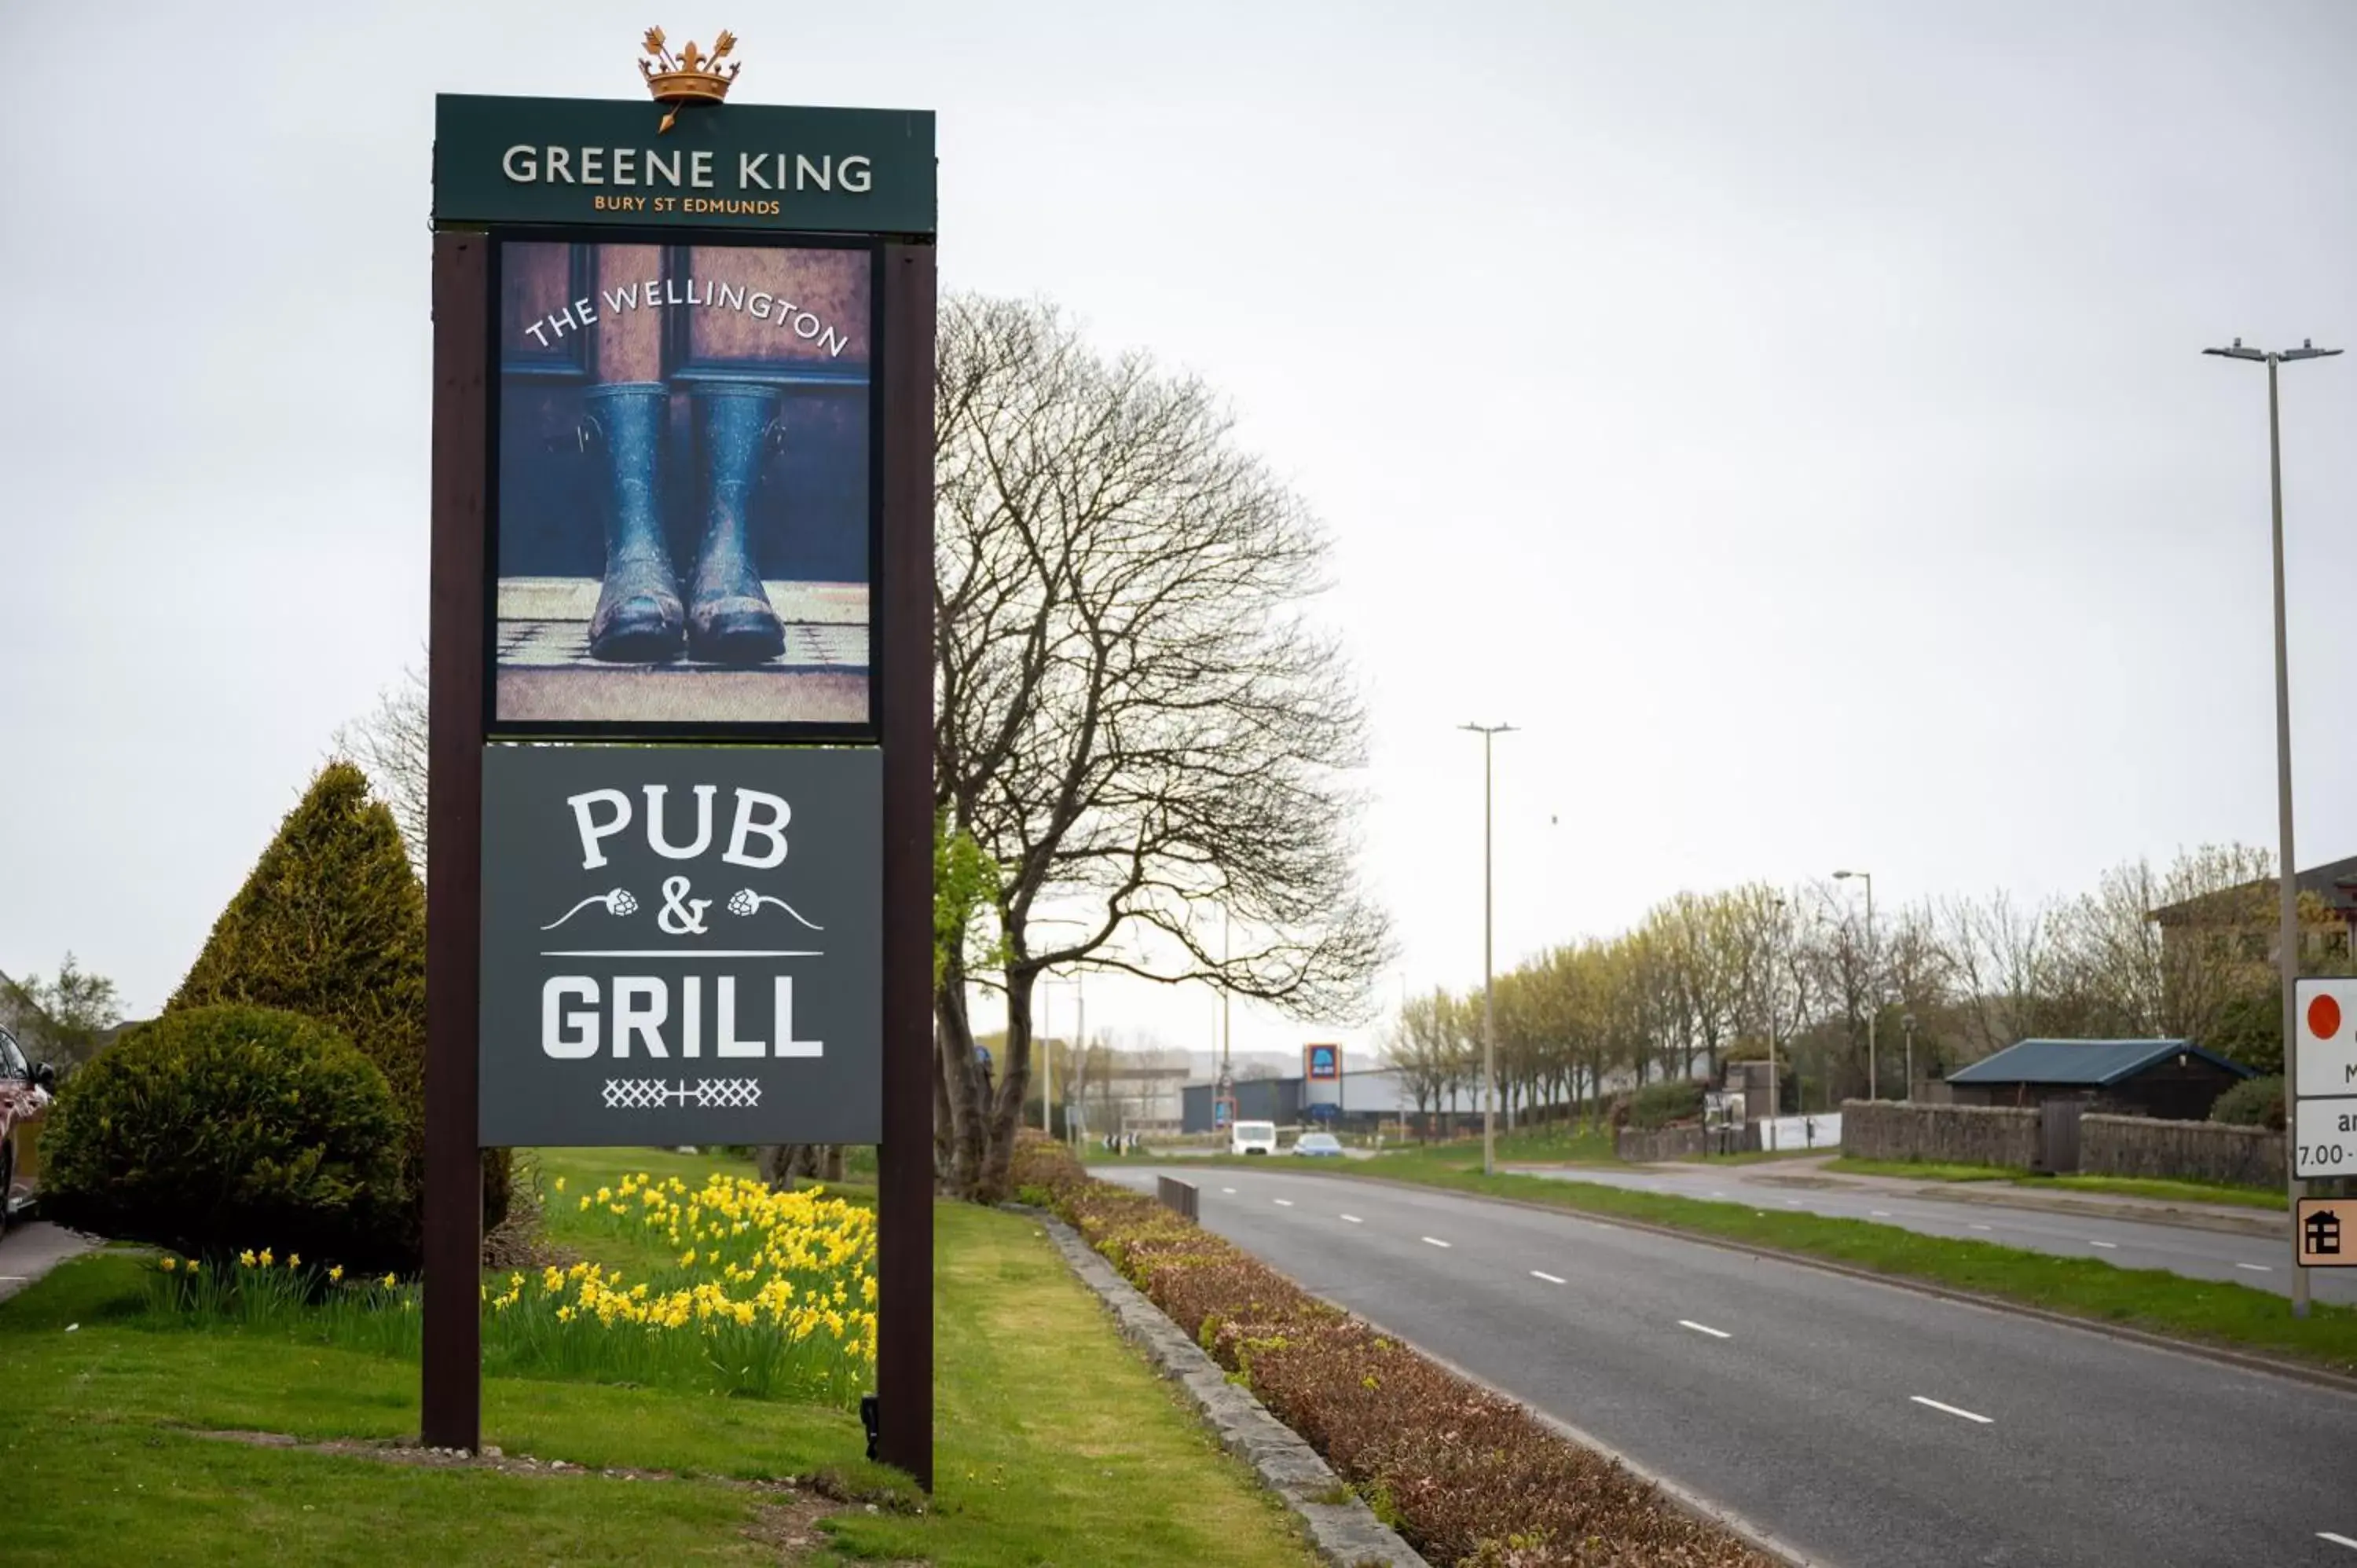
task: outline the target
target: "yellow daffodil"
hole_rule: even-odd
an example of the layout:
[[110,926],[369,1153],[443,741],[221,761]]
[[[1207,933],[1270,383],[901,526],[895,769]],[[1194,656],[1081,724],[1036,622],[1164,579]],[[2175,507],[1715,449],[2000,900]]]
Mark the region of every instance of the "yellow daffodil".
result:
[[274,1265],[274,1259],[272,1250],[265,1248],[259,1252],[259,1262],[261,1266],[266,1269]]
[[299,1254],[290,1252],[287,1259],[287,1267],[291,1270],[301,1266],[301,1260]]
[[343,1276],[344,1270],[342,1265],[339,1264],[330,1267],[328,1273],[327,1277],[331,1283],[340,1282]]
[[256,1261],[254,1252],[251,1249],[241,1251],[238,1260],[242,1266],[253,1267]]
[[389,1272],[383,1275],[380,1283],[382,1286],[388,1289],[395,1287],[398,1283],[396,1275]]

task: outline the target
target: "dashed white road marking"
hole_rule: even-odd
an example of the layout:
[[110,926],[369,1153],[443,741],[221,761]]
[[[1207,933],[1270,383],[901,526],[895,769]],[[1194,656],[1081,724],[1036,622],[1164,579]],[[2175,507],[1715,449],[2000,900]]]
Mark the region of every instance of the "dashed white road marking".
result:
[[1695,1332],[1719,1339],[1731,1339],[1731,1334],[1694,1321],[1680,1319],[1678,1325]]
[[2107,1250],[2118,1250],[2119,1244],[2115,1242],[2094,1240],[2091,1240],[2089,1244],[2093,1247]]
[[1223,1194],[1230,1195],[1234,1195],[1237,1190],[1232,1187],[1224,1187],[1221,1189]]
[[1983,1232],[1992,1231],[1994,1228],[1988,1224],[1972,1223],[1970,1229]]
[[1276,1198],[1272,1200],[1275,1206],[1284,1207],[1294,1207],[1292,1199]]
[[1359,1217],[1346,1213],[1339,1215],[1340,1219],[1346,1222],[1356,1224],[1363,1223],[1362,1219]]
[[2247,1262],[2237,1262],[2235,1266],[2239,1269],[2253,1272],[2273,1272],[2272,1266]]
[[2357,1540],[2330,1531],[2318,1531],[2318,1537],[2330,1542],[2352,1549],[2357,1549]]
[[1994,1423],[1992,1418],[1920,1395],[1910,1397],[1912,1402],[1946,1413],[1981,1424]]
[[1868,1211],[1870,1216],[1879,1218],[1892,1218],[1890,1211],[1873,1209]]
[[1560,1285],[1566,1283],[1565,1279],[1542,1271],[1533,1270],[1529,1273],[1534,1277],[1551,1283]]
[[1722,1198],[1726,1197],[1725,1191],[1714,1190],[1708,1195],[1712,1197],[1717,1198]]
[[1788,1199],[1783,1200],[1785,1206],[1797,1208],[1801,1206],[1799,1200]]
[[1447,1249],[1452,1245],[1448,1241],[1429,1236],[1424,1236],[1420,1239],[1426,1243],[1439,1248]]

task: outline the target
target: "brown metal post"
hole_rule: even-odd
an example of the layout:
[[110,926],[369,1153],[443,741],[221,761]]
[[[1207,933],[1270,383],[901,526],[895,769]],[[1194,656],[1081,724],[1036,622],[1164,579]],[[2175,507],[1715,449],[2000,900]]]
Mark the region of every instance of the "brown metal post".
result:
[[877,655],[877,700],[883,751],[883,1141],[879,1150],[877,1457],[932,1487],[933,1032],[931,1028],[933,537],[933,420],[936,283],[934,249],[930,244],[891,244],[884,252],[881,544],[879,623],[886,634]]
[[490,241],[480,233],[438,232],[434,238],[429,720],[427,1015],[425,1088],[425,1165],[421,1428],[426,1444],[476,1449],[480,1427],[480,1329],[479,1285],[482,1224],[477,1067],[485,600],[485,521],[489,442]]

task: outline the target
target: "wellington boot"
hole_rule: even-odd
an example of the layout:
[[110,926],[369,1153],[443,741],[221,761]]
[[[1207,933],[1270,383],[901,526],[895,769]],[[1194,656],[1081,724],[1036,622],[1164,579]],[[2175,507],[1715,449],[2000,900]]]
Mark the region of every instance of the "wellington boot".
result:
[[594,386],[585,394],[589,421],[605,456],[608,497],[604,576],[589,630],[590,653],[597,660],[616,662],[650,662],[675,659],[684,649],[684,611],[661,516],[661,456],[667,422],[669,390],[661,382],[622,382]]
[[687,637],[692,656],[704,661],[739,666],[763,663],[780,655],[785,634],[752,559],[748,534],[750,501],[759,478],[765,437],[779,397],[774,388],[754,383],[717,382],[695,389],[703,452],[709,489],[706,521],[690,585]]

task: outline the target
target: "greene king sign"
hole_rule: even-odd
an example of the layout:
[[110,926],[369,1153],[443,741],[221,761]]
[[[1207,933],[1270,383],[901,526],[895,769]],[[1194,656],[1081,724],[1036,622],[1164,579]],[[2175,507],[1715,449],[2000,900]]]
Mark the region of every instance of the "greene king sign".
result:
[[874,1143],[880,1137],[880,754],[872,749],[494,746],[484,752],[479,1141],[483,1145]]
[[788,107],[737,103],[692,106],[665,132],[662,106],[645,101],[559,100],[445,94],[436,99],[435,215],[437,223],[561,224],[597,223],[930,235],[937,217],[932,114],[927,112]]

